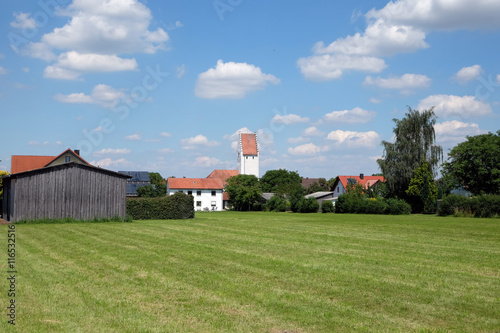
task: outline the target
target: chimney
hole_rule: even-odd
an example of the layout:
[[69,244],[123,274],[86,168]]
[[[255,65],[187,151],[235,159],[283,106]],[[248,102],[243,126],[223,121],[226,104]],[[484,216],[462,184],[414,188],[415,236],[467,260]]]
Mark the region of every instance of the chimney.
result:
[[75,149],[74,151],[76,155],[80,156],[80,150],[79,149]]
[[360,179],[363,180],[364,179],[364,175],[362,172],[360,175]]

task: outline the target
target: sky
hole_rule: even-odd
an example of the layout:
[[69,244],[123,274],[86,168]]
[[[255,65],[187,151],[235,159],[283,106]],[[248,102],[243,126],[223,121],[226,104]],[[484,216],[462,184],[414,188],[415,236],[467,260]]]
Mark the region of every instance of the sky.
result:
[[498,131],[500,127],[500,0],[435,0],[355,1],[173,0],[51,0],[29,1],[0,0],[0,121],[3,140],[0,149],[0,169],[10,171],[11,155],[57,155],[68,148],[79,149],[83,158],[94,165],[112,170],[139,170],[159,173],[164,177],[206,177],[215,169],[237,169],[236,149],[238,132],[257,132],[259,143],[261,177],[267,170],[284,169],[298,172],[301,176],[330,178],[339,175],[371,174],[380,172],[376,160],[383,156],[382,140],[393,141],[394,119],[402,119],[410,107],[421,111],[433,107],[438,118],[435,126],[437,141],[446,152],[469,136]]

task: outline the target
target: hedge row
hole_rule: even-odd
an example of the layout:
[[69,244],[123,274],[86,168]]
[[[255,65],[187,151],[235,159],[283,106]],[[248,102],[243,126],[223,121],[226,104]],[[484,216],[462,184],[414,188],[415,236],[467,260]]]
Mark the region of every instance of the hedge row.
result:
[[134,220],[163,219],[185,219],[194,218],[194,199],[192,195],[188,195],[178,192],[171,196],[147,198],[127,198],[127,214],[131,216]]
[[346,195],[340,195],[335,205],[335,213],[340,213],[374,214],[401,215],[407,215],[411,213],[411,206],[403,200],[395,199],[386,199],[364,198],[365,197],[358,198],[354,196]]
[[483,195],[471,198],[452,194],[450,194],[442,200],[438,208],[438,215],[443,216],[453,215],[458,216],[471,216],[485,218],[500,216],[500,195]]

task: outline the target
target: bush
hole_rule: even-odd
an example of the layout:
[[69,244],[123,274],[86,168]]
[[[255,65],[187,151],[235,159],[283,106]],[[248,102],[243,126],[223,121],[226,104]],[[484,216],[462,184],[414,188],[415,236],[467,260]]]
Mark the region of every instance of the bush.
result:
[[356,197],[349,194],[343,194],[339,196],[335,205],[335,213],[357,213],[357,206],[358,208],[362,199]]
[[467,217],[472,216],[480,218],[489,218],[497,216],[500,216],[500,195],[483,195],[471,198],[452,194],[450,194],[441,201],[438,210],[438,215],[442,216],[453,215],[461,217]]
[[455,214],[457,209],[461,211],[465,210],[467,203],[468,199],[466,197],[453,194],[450,194],[443,199],[440,203],[438,207],[437,214],[440,216],[446,216]]
[[385,211],[385,214],[390,215],[407,215],[411,214],[411,207],[406,201],[399,199],[386,199],[385,201],[387,205],[387,207]]
[[333,213],[334,211],[334,206],[332,202],[333,201],[326,200],[324,201],[323,201],[321,205],[321,209],[322,213]]
[[274,195],[264,206],[266,211],[279,212],[285,212],[287,209],[287,200],[283,197],[278,195]]
[[357,211],[358,213],[369,214],[384,214],[387,207],[387,204],[382,200],[378,200],[374,198],[361,200],[360,199],[358,208],[357,206]]
[[127,198],[127,214],[131,216],[132,219],[136,220],[159,219],[185,219],[194,218],[194,200],[193,196],[178,192],[171,196],[151,198]]
[[309,197],[311,198],[305,199],[305,197],[301,204],[300,211],[302,213],[316,213],[319,209],[319,204],[315,198]]

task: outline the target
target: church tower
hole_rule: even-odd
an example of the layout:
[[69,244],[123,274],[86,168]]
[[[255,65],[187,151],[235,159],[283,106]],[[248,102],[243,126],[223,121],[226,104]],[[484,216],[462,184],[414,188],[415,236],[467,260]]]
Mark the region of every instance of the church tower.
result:
[[254,175],[259,179],[259,155],[257,141],[257,133],[240,133],[238,148],[238,165],[240,174]]

